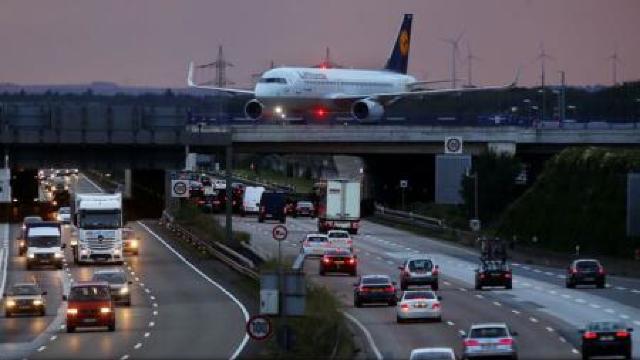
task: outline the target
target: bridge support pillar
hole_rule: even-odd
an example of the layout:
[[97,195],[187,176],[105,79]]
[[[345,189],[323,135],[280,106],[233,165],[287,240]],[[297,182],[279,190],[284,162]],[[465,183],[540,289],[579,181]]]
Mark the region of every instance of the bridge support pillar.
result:
[[516,142],[491,142],[487,144],[487,150],[502,156],[502,154],[507,155],[514,156],[516,152]]
[[123,198],[128,199],[130,199],[132,195],[132,173],[131,169],[124,169],[124,181]]

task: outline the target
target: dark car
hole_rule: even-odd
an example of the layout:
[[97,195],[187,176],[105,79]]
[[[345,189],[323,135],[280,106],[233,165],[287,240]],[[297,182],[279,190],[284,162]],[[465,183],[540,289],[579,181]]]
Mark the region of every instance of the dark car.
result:
[[328,272],[348,273],[352,276],[357,276],[357,259],[356,255],[348,251],[340,250],[328,250],[322,258],[319,265],[319,273],[322,277]]
[[286,194],[279,192],[269,192],[267,191],[262,194],[260,201],[259,206],[258,222],[263,222],[267,219],[277,220],[281,223],[285,223],[286,219]]
[[588,359],[594,356],[622,356],[626,359],[632,359],[632,339],[631,334],[633,329],[627,327],[624,323],[612,321],[601,321],[599,322],[592,322],[587,325],[586,329],[580,331],[582,334],[582,353],[583,359]]
[[47,295],[47,291],[42,291],[38,285],[34,283],[19,283],[13,285],[4,296],[5,298],[5,316],[10,317],[16,314],[36,314],[43,317],[46,313],[46,302],[45,295]]
[[295,206],[295,208],[293,212],[293,217],[302,216],[315,217],[315,209],[313,203],[309,201],[298,201]]
[[574,288],[578,285],[587,284],[595,284],[599,288],[604,288],[605,286],[606,277],[604,269],[598,260],[590,259],[579,259],[572,262],[572,264],[568,267],[566,277],[566,288]]
[[415,256],[404,261],[403,265],[399,267],[400,273],[400,287],[402,291],[406,290],[409,286],[416,285],[428,285],[436,292],[439,288],[439,284],[438,280],[439,270],[438,266],[433,264],[433,262],[429,258],[421,256]]
[[475,289],[479,290],[486,286],[503,286],[507,289],[512,289],[512,271],[506,262],[495,260],[490,261],[483,261],[478,269],[476,269],[475,282]]
[[386,275],[365,275],[367,276],[362,276],[358,282],[354,284],[354,306],[359,307],[367,303],[385,303],[390,306],[395,306],[397,302],[396,283],[391,281],[390,277]]

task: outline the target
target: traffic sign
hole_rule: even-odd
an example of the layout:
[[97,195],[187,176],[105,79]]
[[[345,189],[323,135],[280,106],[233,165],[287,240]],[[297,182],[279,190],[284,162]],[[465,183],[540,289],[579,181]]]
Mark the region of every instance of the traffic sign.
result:
[[400,187],[403,188],[407,188],[408,186],[408,180],[400,180]]
[[453,137],[445,137],[445,153],[448,154],[462,154],[463,150],[463,142],[461,137],[457,137],[451,136]]
[[189,184],[188,180],[172,180],[171,183],[171,196],[174,197],[189,197]]
[[285,240],[288,234],[288,232],[287,228],[283,225],[275,225],[272,231],[272,235],[274,240],[279,241]]
[[259,315],[255,315],[249,319],[246,325],[246,329],[247,333],[252,339],[257,340],[264,340],[268,338],[272,333],[272,326],[271,322],[268,317]]

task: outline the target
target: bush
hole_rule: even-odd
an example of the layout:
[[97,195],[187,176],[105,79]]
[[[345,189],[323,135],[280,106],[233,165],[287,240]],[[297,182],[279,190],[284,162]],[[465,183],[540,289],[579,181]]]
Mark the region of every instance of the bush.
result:
[[187,227],[203,240],[220,242],[237,249],[241,243],[249,243],[251,238],[250,233],[239,231],[233,231],[233,242],[229,243],[226,238],[226,232],[225,227],[220,224],[217,219],[210,215],[204,214],[199,208],[192,204],[185,202],[181,204],[181,207],[175,213],[175,220],[182,225]]

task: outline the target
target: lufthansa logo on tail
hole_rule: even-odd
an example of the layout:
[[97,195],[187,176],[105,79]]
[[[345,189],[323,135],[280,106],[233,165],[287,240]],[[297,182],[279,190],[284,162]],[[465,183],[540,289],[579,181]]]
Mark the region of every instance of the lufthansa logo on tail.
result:
[[400,47],[399,46],[400,54],[403,56],[407,56],[409,52],[410,42],[408,31],[404,30],[400,33],[399,39],[399,43]]

